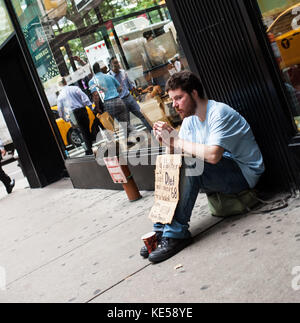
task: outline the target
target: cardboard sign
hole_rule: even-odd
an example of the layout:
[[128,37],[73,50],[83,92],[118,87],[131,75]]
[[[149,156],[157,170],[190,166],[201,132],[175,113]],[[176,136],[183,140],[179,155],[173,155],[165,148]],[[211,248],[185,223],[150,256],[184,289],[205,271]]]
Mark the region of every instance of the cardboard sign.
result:
[[104,161],[109,172],[111,176],[114,183],[119,184],[124,184],[128,183],[127,179],[121,167],[119,162],[118,157],[110,157],[108,158],[104,158]]
[[179,192],[180,170],[182,163],[182,155],[164,155],[162,156],[158,156],[156,164],[155,185],[155,203],[151,210],[149,218],[155,223],[171,224],[173,219],[174,215],[179,199]]

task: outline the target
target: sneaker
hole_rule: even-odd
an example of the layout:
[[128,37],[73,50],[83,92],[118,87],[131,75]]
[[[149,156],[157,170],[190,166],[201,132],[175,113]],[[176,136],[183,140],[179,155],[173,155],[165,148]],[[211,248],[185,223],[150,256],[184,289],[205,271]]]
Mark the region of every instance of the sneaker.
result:
[[149,261],[153,263],[158,263],[166,260],[173,256],[189,245],[193,242],[192,238],[184,239],[179,239],[169,238],[163,237],[160,244],[159,244],[157,249],[149,255]]
[[11,194],[13,189],[15,185],[15,180],[13,179],[10,183],[8,187],[6,187],[7,193],[10,194]]
[[[145,246],[143,246],[140,251],[140,255],[144,258],[147,259],[149,257],[149,253],[147,247]],[[156,232],[157,235],[158,245],[161,241],[163,232]]]

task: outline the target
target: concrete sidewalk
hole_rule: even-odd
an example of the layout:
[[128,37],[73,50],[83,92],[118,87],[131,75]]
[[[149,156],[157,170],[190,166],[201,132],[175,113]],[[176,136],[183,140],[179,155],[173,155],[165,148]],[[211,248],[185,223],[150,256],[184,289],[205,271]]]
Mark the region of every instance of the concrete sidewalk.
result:
[[129,203],[125,192],[93,190],[75,190],[67,178],[49,187],[37,190],[24,189],[19,185],[11,196],[1,195],[0,238],[0,269],[6,273],[6,290],[1,290],[3,286],[3,275],[0,280],[0,302],[80,302],[115,303],[119,302],[142,303],[155,302],[159,303],[232,302],[300,302],[299,284],[300,264],[300,199],[290,199],[288,208],[267,214],[253,214],[222,220],[210,217],[207,207],[205,195],[199,195],[191,223],[191,230],[195,238],[195,243],[167,261],[157,265],[151,265],[138,255],[142,244],[140,237],[153,229],[148,215],[154,201],[153,192],[142,192],[143,199],[134,203]]

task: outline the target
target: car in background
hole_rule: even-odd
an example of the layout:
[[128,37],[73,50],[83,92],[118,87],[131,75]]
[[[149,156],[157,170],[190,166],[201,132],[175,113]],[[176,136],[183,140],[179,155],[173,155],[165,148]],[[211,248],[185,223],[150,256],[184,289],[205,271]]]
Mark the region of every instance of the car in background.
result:
[[282,60],[281,64],[281,68],[289,67],[295,65],[300,64],[300,2],[295,5],[291,7],[279,15],[267,30],[267,34],[274,36],[274,38],[280,51],[281,56]]
[[[75,147],[77,147],[81,146],[82,142],[79,134],[79,130],[75,128],[72,127],[71,122],[67,122],[60,117],[59,115],[57,106],[52,106],[51,109],[53,113],[54,117],[64,143],[66,147],[71,145]],[[90,122],[90,130],[92,134],[94,131],[93,127],[95,118],[95,116],[92,110],[88,107],[86,107],[88,114]]]

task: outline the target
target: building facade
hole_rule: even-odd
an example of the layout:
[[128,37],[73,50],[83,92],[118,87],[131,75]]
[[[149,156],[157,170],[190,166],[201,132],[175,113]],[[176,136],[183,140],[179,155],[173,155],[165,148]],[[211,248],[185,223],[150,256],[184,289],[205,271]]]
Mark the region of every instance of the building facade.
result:
[[[110,74],[114,67],[110,59],[114,58],[132,81],[131,94],[137,102],[146,121],[151,125],[156,121],[163,120],[176,128],[180,127],[181,122],[165,90],[165,84],[170,75],[179,70],[191,70],[200,76],[209,98],[227,103],[241,113],[251,125],[257,141],[263,153],[267,169],[260,186],[294,191],[299,189],[300,143],[298,132],[300,128],[300,2],[285,0],[246,0],[236,1],[214,0],[169,0],[165,1],[135,0],[0,0],[1,23],[0,28],[0,106],[10,131],[31,187],[42,187],[68,174],[76,188],[100,188],[121,189],[119,185],[113,184],[102,159],[110,135],[120,142],[126,140],[126,131],[108,119],[100,121],[92,109],[87,108],[91,138],[95,155],[86,155],[86,143],[79,124],[72,117],[70,107],[64,106],[65,120],[60,117],[57,105],[57,99],[61,90],[57,83],[63,76],[68,84],[78,86],[94,103],[96,90],[91,88],[91,83],[95,78],[93,67],[98,63],[103,73]],[[132,158],[131,167],[132,173],[140,189],[154,189],[154,158],[163,150],[158,146],[151,148],[151,136],[141,118],[130,112],[129,116],[132,132],[128,139],[134,144],[126,153],[126,157]],[[106,89],[97,85],[96,97],[106,100]]]

